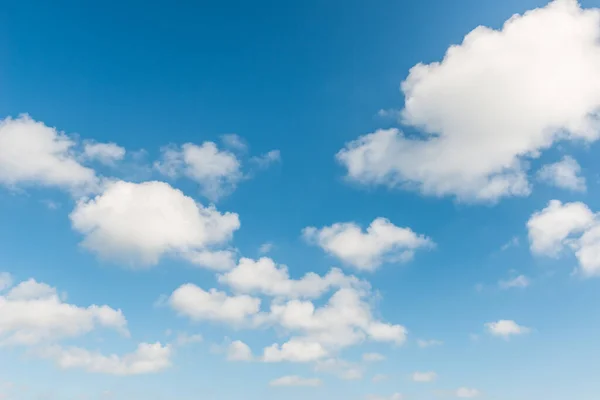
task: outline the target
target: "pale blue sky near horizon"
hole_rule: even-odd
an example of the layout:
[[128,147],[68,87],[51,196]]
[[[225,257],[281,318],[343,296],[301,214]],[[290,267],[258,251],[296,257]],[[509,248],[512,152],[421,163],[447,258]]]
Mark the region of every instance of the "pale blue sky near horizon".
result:
[[[263,348],[290,338],[282,327],[247,329],[213,321],[192,321],[157,301],[186,283],[232,293],[212,271],[168,254],[152,267],[137,268],[103,258],[81,245],[84,235],[74,227],[69,216],[86,198],[59,187],[32,182],[7,184],[0,150],[0,271],[11,274],[15,284],[33,278],[67,294],[64,302],[82,307],[105,304],[124,313],[131,337],[103,328],[41,345],[72,345],[107,354],[131,354],[139,343],[170,343],[177,332],[202,335],[202,341],[174,348],[168,367],[154,373],[119,376],[76,368],[62,368],[49,357],[38,357],[37,347],[2,343],[13,327],[0,316],[0,400],[164,400],[362,399],[395,400],[394,392],[415,400],[459,397],[459,388],[474,389],[473,397],[495,400],[592,400],[600,397],[600,315],[594,307],[600,302],[600,278],[573,275],[580,264],[567,243],[561,257],[545,257],[532,252],[527,223],[534,213],[546,208],[550,200],[585,203],[593,212],[600,210],[599,143],[553,142],[536,158],[523,158],[532,187],[531,194],[502,197],[492,202],[464,201],[453,195],[431,195],[417,189],[353,183],[335,155],[351,141],[382,128],[398,127],[419,135],[423,131],[378,114],[379,110],[401,110],[405,103],[400,86],[415,64],[440,62],[449,47],[461,43],[465,35],[481,25],[499,30],[510,16],[547,5],[548,1],[528,0],[484,1],[311,0],[292,2],[258,1],[53,2],[27,0],[0,4],[0,119],[23,114],[66,133],[82,147],[86,140],[122,145],[128,154],[114,165],[87,163],[98,175],[133,182],[164,181],[204,205],[211,203],[193,179],[166,177],[152,167],[167,146],[213,141],[223,150],[222,134],[236,134],[247,143],[247,150],[235,153],[247,176],[215,203],[219,212],[237,212],[241,225],[226,246],[237,248],[237,256],[259,259],[261,244],[273,244],[266,256],[287,267],[295,280],[312,271],[323,276],[333,266],[369,282],[373,289],[368,300],[375,319],[404,326],[409,332],[403,345],[362,340],[330,356],[357,365],[363,372],[361,379],[349,380],[318,370],[316,362],[269,363],[258,360]],[[371,272],[354,267],[303,238],[302,229],[352,221],[365,230],[379,216],[431,239],[435,246],[417,249],[408,262],[386,262]],[[534,175],[543,165],[559,161],[565,154],[577,160],[586,183],[586,191],[568,190],[540,182]],[[227,361],[223,348],[229,339],[247,343],[257,359],[247,362]],[[529,331],[504,338],[487,331],[487,322],[513,320]],[[322,380],[317,387],[272,387],[268,383],[285,375]],[[282,158],[262,168],[251,159],[276,149]],[[528,287],[502,288],[500,283],[522,275],[528,278]],[[433,382],[414,382],[411,373],[436,371]],[[364,363],[363,353],[383,353],[385,361]],[[438,340],[443,344],[420,349],[417,339]],[[581,0],[584,10],[600,6],[600,0]],[[371,381],[379,373],[390,377],[383,382]],[[271,300],[265,294],[262,305],[266,312]],[[313,300],[322,307],[328,296]]]

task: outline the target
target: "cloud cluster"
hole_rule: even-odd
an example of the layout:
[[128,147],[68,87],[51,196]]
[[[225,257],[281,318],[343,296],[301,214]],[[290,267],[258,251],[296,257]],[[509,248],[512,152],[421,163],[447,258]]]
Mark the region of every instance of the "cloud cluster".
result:
[[499,31],[481,26],[466,35],[462,43],[449,47],[442,61],[414,66],[401,86],[405,99],[405,106],[401,113],[402,123],[419,128],[425,135],[413,138],[397,129],[378,130],[352,141],[337,153],[336,159],[346,168],[348,179],[366,185],[382,185],[416,189],[427,195],[452,196],[465,201],[494,201],[507,196],[527,196],[532,189],[527,176],[528,159],[538,157],[541,152],[561,140],[592,142],[599,138],[598,114],[600,109],[600,11],[596,9],[582,9],[575,0],[555,0],[545,7],[511,17]]
[[521,335],[529,333],[532,329],[522,326],[518,325],[515,321],[509,320],[500,320],[495,322],[486,323],[485,326],[489,333],[495,336],[499,336],[503,338],[507,339],[511,336],[517,335]]
[[527,223],[531,251],[535,254],[551,257],[558,257],[565,248],[573,251],[579,263],[579,271],[583,277],[600,276],[600,214],[592,212],[586,204],[579,202],[563,203],[558,200],[551,200],[543,210],[534,213],[530,218]]
[[124,376],[157,373],[171,366],[171,360],[172,350],[170,345],[164,345],[158,343],[140,343],[135,351],[132,353],[121,356],[114,354],[108,355],[104,355],[98,352],[91,352],[85,349],[76,347],[65,348],[58,346],[54,346],[43,349],[39,354],[41,357],[52,359],[61,369],[70,369],[74,368],[81,369],[91,373],[95,373]]
[[88,307],[80,307],[62,301],[55,288],[31,279],[16,285],[5,294],[0,297],[0,345],[35,345],[47,342],[53,342],[62,339],[82,336],[98,328],[107,328],[115,330],[128,337],[127,322],[122,312],[105,305],[92,305]]

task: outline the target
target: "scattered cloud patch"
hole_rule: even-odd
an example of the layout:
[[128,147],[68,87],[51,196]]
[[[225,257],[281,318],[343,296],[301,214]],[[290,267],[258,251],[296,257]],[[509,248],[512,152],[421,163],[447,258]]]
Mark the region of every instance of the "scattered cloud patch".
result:
[[529,286],[531,282],[530,281],[527,277],[523,275],[520,275],[516,277],[508,280],[501,280],[499,283],[499,287],[502,289],[521,288],[525,288]]
[[242,258],[236,267],[224,274],[218,276],[218,281],[231,287],[237,293],[259,293],[269,296],[295,298],[303,297],[310,298],[317,298],[333,288],[368,286],[368,284],[352,276],[347,276],[340,270],[335,268],[322,277],[310,271],[298,280],[290,279],[288,268],[284,265],[277,266],[273,260],[264,256],[257,260]]
[[230,361],[250,361],[254,358],[251,350],[249,346],[242,341],[236,340],[231,343],[228,347],[227,352],[227,359]]
[[581,172],[581,167],[573,157],[565,156],[561,161],[551,164],[544,165],[538,172],[538,177],[541,181],[553,186],[560,188],[578,192],[586,192],[586,181],[584,177],[580,176]]
[[121,356],[113,354],[107,356],[97,352],[91,352],[85,349],[76,347],[63,348],[58,346],[49,347],[43,350],[39,353],[41,357],[52,359],[61,369],[82,369],[88,372],[93,373],[123,376],[147,374],[157,373],[170,367],[171,363],[172,350],[169,345],[162,345],[158,343],[143,343],[139,344],[135,352]]
[[250,161],[255,164],[260,168],[267,168],[275,163],[281,162],[281,155],[279,150],[272,150],[268,152],[259,156],[251,157]]
[[326,252],[336,257],[346,264],[360,270],[372,271],[385,262],[400,262],[412,259],[416,250],[431,248],[434,244],[432,240],[423,235],[418,235],[409,228],[398,227],[385,218],[377,218],[369,226],[365,232],[356,224],[352,222],[346,223],[337,223],[322,228],[308,227],[303,230],[303,236],[310,243],[316,244]]
[[169,305],[179,314],[196,321],[214,321],[238,325],[246,323],[250,317],[258,313],[260,309],[260,299],[251,297],[246,295],[234,296],[230,296],[223,292],[212,289],[208,292],[193,284],[188,283],[181,286],[172,293],[168,300]]
[[558,200],[551,200],[546,208],[533,214],[527,222],[531,252],[535,254],[551,257],[558,257],[565,248],[573,251],[579,263],[578,273],[584,277],[595,277],[600,276],[600,215],[591,211],[588,206],[581,202],[563,203]]
[[411,380],[415,382],[422,383],[429,383],[435,381],[437,378],[437,374],[434,372],[416,372],[411,375]]
[[127,322],[122,312],[105,305],[92,305],[88,307],[81,307],[64,302],[59,295],[56,289],[44,283],[31,279],[20,283],[13,287],[5,294],[0,297],[0,345],[34,345],[46,342],[51,342],[62,339],[79,337],[99,328],[107,328],[115,330],[128,337]]
[[462,387],[458,389],[457,389],[455,393],[455,396],[459,398],[476,398],[481,396],[481,392],[479,390],[471,388]]
[[86,159],[97,161],[105,165],[114,165],[114,163],[121,160],[125,157],[126,149],[114,143],[99,143],[92,141],[84,142],[84,149],[83,154]]
[[501,337],[507,339],[511,336],[519,335],[523,335],[529,333],[532,329],[522,326],[518,325],[515,321],[509,320],[500,320],[496,322],[485,323],[485,326],[488,332],[492,335]]

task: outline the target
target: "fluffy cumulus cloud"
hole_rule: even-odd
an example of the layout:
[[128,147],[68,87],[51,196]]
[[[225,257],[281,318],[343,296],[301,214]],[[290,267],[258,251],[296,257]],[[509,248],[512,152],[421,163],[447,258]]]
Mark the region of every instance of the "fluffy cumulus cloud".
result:
[[499,321],[487,323],[485,325],[486,328],[491,335],[502,337],[506,339],[510,337],[510,336],[521,335],[529,333],[532,329],[522,326],[518,325],[515,321],[509,320],[499,320]]
[[440,196],[451,195],[466,201],[495,201],[504,196],[524,196],[530,193],[530,184],[527,175],[527,159],[536,157],[559,140],[595,141],[599,138],[598,113],[600,101],[600,11],[596,9],[581,9],[576,0],[555,0],[545,7],[510,18],[499,31],[481,26],[467,34],[462,43],[449,48],[441,62],[415,65],[401,86],[406,101],[401,118],[405,124],[421,129],[425,136],[416,138],[405,134],[397,129],[379,130],[347,144],[337,155],[337,159],[347,170],[348,179],[361,183],[415,188],[425,194]]
[[100,306],[94,305],[87,307],[81,307],[62,301],[55,288],[31,279],[17,284],[4,295],[0,296],[0,345],[34,345],[44,342],[50,342],[62,339],[79,337],[101,327],[113,329],[125,335],[129,334],[127,330],[127,322],[122,312],[105,305]]
[[295,336],[287,342],[282,345],[275,344],[265,350],[264,358],[269,358],[273,361],[313,361],[322,359],[346,347],[355,345],[367,339],[372,341],[393,343],[399,345],[405,342],[408,331],[403,326],[386,323],[379,321],[373,317],[370,303],[365,298],[368,292],[350,288],[343,288],[334,293],[325,305],[317,308],[311,301],[292,300],[281,303],[273,303],[265,321],[274,324]]
[[416,372],[411,375],[411,379],[415,382],[422,383],[427,383],[435,381],[437,378],[437,374],[434,372]]
[[90,160],[95,160],[106,165],[113,165],[116,161],[120,161],[125,157],[126,151],[124,148],[114,143],[101,143],[90,141],[84,144],[84,156]]
[[200,145],[186,143],[179,148],[171,146],[163,149],[162,160],[156,162],[155,167],[159,172],[171,177],[176,177],[182,174],[198,183],[202,194],[210,200],[215,201],[233,191],[243,176],[241,169],[241,163],[233,152],[225,150],[220,150],[215,143],[207,141]]
[[323,276],[310,272],[297,280],[291,279],[287,267],[283,265],[277,266],[273,260],[265,256],[257,260],[242,258],[237,266],[226,273],[219,276],[218,281],[229,286],[236,292],[243,293],[259,293],[269,296],[299,298],[297,297],[317,298],[333,288],[360,286],[369,285],[354,277],[345,275],[341,270],[333,268],[328,274]]
[[94,171],[80,163],[75,148],[77,144],[75,140],[54,128],[34,120],[25,114],[15,119],[8,117],[0,121],[0,183],[11,186],[36,184],[44,186],[57,187],[78,191],[85,191],[94,189],[97,185],[97,178]]
[[322,385],[322,381],[317,378],[303,378],[299,376],[293,375],[291,376],[284,376],[280,378],[270,381],[269,385],[274,387],[289,386],[293,386],[297,387],[301,386],[308,387],[316,387]]
[[588,206],[581,202],[563,203],[557,200],[551,200],[546,208],[533,214],[527,222],[531,250],[534,254],[552,257],[558,257],[565,248],[573,251],[579,263],[579,271],[582,276],[587,277],[600,276],[600,215],[591,211]]
[[430,248],[433,244],[432,240],[422,235],[418,235],[409,228],[398,227],[385,218],[376,218],[364,232],[356,223],[338,223],[322,228],[308,227],[303,230],[303,235],[306,240],[317,245],[330,254],[336,257],[346,264],[361,270],[372,271],[385,262],[396,262],[409,260],[413,257],[415,250],[422,248]]
[[461,387],[455,391],[455,396],[459,398],[476,398],[481,396],[481,392],[478,390],[473,388]]
[[228,347],[227,352],[227,359],[230,361],[252,361],[253,357],[252,351],[248,345],[241,341],[237,340],[232,342]]
[[538,178],[542,181],[557,187],[569,190],[582,192],[586,191],[586,181],[584,177],[580,176],[581,168],[577,161],[571,157],[566,156],[560,161],[555,163],[544,165],[538,172]]
[[231,260],[225,255],[209,255],[213,248],[228,241],[240,225],[238,215],[234,213],[221,213],[213,207],[205,207],[166,183],[155,181],[140,183],[118,181],[108,184],[103,192],[96,197],[83,199],[78,202],[70,217],[74,229],[84,235],[83,246],[103,258],[125,262],[134,266],[151,266],[157,263],[163,255],[178,255],[212,268],[218,267],[217,261],[231,264]]
[[197,321],[215,321],[232,324],[243,324],[248,322],[248,318],[259,312],[261,303],[260,299],[245,295],[235,296],[230,296],[225,293],[213,289],[206,291],[196,285],[190,284],[184,284],[175,290],[171,295],[168,300],[169,305],[178,313],[191,319]]
[[139,344],[136,350],[132,353],[121,356],[113,354],[109,355],[104,355],[98,352],[91,352],[85,349],[75,347],[63,348],[59,346],[54,346],[44,349],[39,353],[43,357],[51,359],[61,368],[66,369],[78,368],[91,373],[107,374],[123,376],[156,373],[170,367],[172,351],[171,346],[158,343],[143,343]]

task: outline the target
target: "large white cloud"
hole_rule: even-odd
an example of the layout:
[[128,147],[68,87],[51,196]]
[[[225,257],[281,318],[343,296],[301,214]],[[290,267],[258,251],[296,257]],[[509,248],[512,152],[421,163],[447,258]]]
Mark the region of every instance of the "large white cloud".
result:
[[0,345],[34,345],[40,343],[81,336],[95,329],[102,327],[114,329],[123,334],[128,336],[127,322],[122,312],[105,305],[99,306],[80,307],[62,301],[55,288],[43,283],[30,279],[15,286],[4,295],[0,297]]
[[192,284],[184,284],[175,290],[171,295],[169,299],[170,306],[178,313],[196,321],[208,320],[240,325],[249,322],[249,318],[259,313],[261,300],[247,295],[230,296],[225,293],[212,289],[208,292],[197,286]]
[[316,244],[328,253],[338,258],[346,264],[361,270],[373,270],[385,262],[409,261],[414,255],[414,251],[420,248],[429,248],[434,245],[430,239],[422,235],[418,235],[409,228],[398,227],[385,218],[376,218],[363,233],[361,227],[354,223],[338,223],[322,228],[308,227],[303,230],[303,235],[307,241]]
[[271,296],[297,298],[298,297],[317,298],[333,288],[369,285],[363,282],[352,276],[347,276],[341,271],[335,268],[322,277],[317,274],[310,272],[304,275],[301,279],[295,280],[290,278],[287,267],[283,265],[277,266],[273,260],[267,257],[263,257],[257,260],[242,258],[237,266],[218,278],[219,282],[229,285],[234,291],[242,293],[258,293]]
[[156,373],[168,368],[171,366],[171,362],[172,350],[170,345],[164,345],[158,343],[140,343],[135,351],[132,353],[121,356],[114,354],[108,355],[104,355],[98,352],[92,352],[83,348],[73,347],[64,348],[59,346],[51,346],[40,351],[40,356],[51,359],[61,368],[66,369],[79,368],[91,373],[115,375],[124,376]]
[[591,211],[588,206],[581,202],[563,203],[558,200],[551,200],[546,208],[533,214],[527,222],[531,250],[534,254],[552,257],[557,257],[566,248],[573,251],[579,262],[581,275],[585,277],[600,276],[600,215]]
[[466,201],[494,201],[504,196],[523,196],[530,193],[526,159],[535,157],[559,140],[596,141],[599,136],[598,112],[600,107],[600,12],[596,9],[582,9],[575,0],[557,0],[546,6],[509,19],[499,31],[480,26],[468,34],[460,45],[450,46],[442,62],[415,65],[402,85],[405,101],[402,117],[404,123],[421,129],[427,136],[419,138],[408,136],[396,129],[380,130],[348,143],[337,155],[337,160],[346,167],[348,178],[361,183],[415,188],[428,195],[452,195]]
[[0,121],[0,183],[11,186],[15,186],[20,184],[29,185],[33,184],[63,188],[76,191],[85,191],[94,189],[98,183],[95,171],[81,164],[75,151],[76,142],[66,134],[33,119],[26,115],[22,115],[15,119],[8,117]]
[[231,264],[227,257],[208,257],[205,252],[228,241],[240,225],[238,215],[234,213],[220,213],[213,207],[205,207],[166,183],[155,181],[139,183],[118,181],[108,184],[103,192],[94,198],[86,198],[79,201],[70,216],[73,228],[85,236],[81,245],[104,258],[127,262],[131,265],[148,266],[156,264],[163,255],[169,254],[182,256],[212,268],[216,268],[215,259]]
[[232,192],[242,178],[241,163],[233,152],[225,150],[220,150],[214,142],[205,142],[200,145],[189,143],[183,144],[181,148],[169,147],[163,150],[162,160],[155,163],[155,168],[167,176],[174,177],[183,174],[199,184],[203,195],[214,201]]

